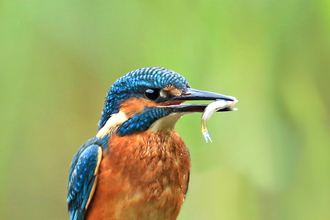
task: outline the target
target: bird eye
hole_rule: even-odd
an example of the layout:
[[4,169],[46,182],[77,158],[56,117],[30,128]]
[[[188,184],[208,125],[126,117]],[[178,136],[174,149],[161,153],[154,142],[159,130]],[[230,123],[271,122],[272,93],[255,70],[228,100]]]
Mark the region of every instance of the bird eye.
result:
[[145,95],[148,99],[152,100],[156,100],[159,96],[160,95],[159,90],[155,89],[148,89],[145,91]]

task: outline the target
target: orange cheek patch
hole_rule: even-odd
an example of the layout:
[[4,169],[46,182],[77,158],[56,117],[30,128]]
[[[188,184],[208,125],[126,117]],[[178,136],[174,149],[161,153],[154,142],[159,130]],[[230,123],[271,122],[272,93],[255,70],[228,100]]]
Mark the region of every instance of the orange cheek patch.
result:
[[126,113],[125,114],[127,118],[131,118],[135,115],[142,112],[143,111],[145,107],[151,107],[159,105],[149,100],[143,99],[145,98],[140,98],[132,97],[120,104],[119,108],[120,112]]
[[166,87],[162,90],[165,92],[170,94],[174,96],[178,96],[182,94],[182,90],[177,89],[173,86],[171,85]]

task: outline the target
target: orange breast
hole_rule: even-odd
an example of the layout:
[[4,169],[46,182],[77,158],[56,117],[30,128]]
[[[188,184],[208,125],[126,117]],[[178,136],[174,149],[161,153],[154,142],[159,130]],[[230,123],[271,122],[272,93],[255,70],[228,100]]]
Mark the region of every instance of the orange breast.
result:
[[147,131],[142,133],[122,137],[118,135],[112,135],[109,141],[109,146],[108,151],[103,153],[103,158],[101,162],[96,189],[85,218],[89,220],[148,220],[176,219],[183,203],[188,186],[190,167],[190,160],[188,150],[177,132],[173,131],[155,133]]

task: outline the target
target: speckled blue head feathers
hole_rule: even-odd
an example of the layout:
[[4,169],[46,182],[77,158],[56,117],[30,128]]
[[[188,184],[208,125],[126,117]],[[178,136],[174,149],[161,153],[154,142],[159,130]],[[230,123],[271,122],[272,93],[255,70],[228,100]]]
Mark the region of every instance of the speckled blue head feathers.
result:
[[164,68],[158,67],[151,67],[147,68],[143,68],[132,71],[117,80],[111,87],[108,94],[119,94],[125,92],[138,92],[148,87],[153,88],[164,88],[167,86],[171,85],[182,90],[190,86],[189,85],[185,78],[179,74],[173,71]]

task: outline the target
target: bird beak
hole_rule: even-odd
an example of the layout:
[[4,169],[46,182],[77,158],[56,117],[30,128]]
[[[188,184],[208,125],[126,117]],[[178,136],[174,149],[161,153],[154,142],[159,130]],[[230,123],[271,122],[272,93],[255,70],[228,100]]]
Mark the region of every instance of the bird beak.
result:
[[[168,101],[167,107],[173,109],[173,112],[203,112],[207,106],[207,104],[181,104],[177,105],[177,103],[182,103],[186,101],[197,100],[223,100],[227,102],[228,103],[228,107],[218,110],[218,112],[230,111],[237,110],[234,108],[230,108],[238,101],[235,97],[229,96],[224,95],[212,92],[198,90],[190,88],[185,92],[185,93],[180,96],[178,96],[174,97],[169,100]],[[175,105],[171,105],[172,102]]]

